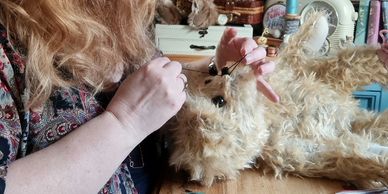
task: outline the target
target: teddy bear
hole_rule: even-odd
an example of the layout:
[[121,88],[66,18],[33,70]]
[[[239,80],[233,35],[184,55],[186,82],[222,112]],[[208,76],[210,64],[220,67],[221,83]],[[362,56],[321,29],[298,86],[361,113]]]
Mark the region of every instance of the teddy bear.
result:
[[218,16],[217,8],[213,1],[214,0],[158,0],[156,9],[157,17],[158,22],[164,24],[187,24],[194,29],[203,29],[216,24]]
[[312,15],[288,41],[281,49],[275,62],[277,65],[276,70],[265,78],[271,85],[281,98],[280,103],[274,103],[264,97],[256,88],[256,81],[251,69],[247,66],[239,65],[234,72],[214,75],[189,70],[185,72],[188,78],[187,98],[183,107],[178,113],[170,131],[169,146],[170,151],[169,164],[180,170],[186,171],[191,179],[207,186],[213,185],[214,181],[237,178],[241,169],[254,168],[273,173],[277,178],[290,174],[309,177],[324,177],[347,181],[362,187],[374,187],[388,183],[388,111],[378,113],[359,108],[357,99],[352,97],[352,92],[372,83],[377,83],[388,87],[388,73],[387,66],[377,53],[384,52],[379,45],[360,46],[344,48],[332,56],[320,56],[312,54],[306,46],[306,41],[316,33],[314,26],[320,18],[325,17],[322,12]]

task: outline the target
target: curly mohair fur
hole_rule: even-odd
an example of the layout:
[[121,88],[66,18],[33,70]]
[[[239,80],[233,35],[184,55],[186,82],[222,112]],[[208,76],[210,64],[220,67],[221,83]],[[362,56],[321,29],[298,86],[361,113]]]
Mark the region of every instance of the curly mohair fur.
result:
[[213,1],[214,0],[157,0],[157,17],[161,23],[166,24],[174,24],[187,23],[191,27],[195,29],[201,29],[206,28],[212,25],[216,24],[217,20],[218,14],[217,8]]
[[[241,68],[229,76],[211,76],[195,72],[187,72],[189,84],[188,98],[184,106],[177,116],[175,128],[171,132],[171,153],[169,162],[177,168],[187,171],[192,179],[209,186],[218,178],[235,179],[241,169],[255,167],[273,171],[278,178],[288,173],[311,177],[327,177],[360,183],[371,183],[388,182],[388,111],[381,113],[370,112],[359,108],[358,103],[352,96],[351,92],[365,85],[375,82],[388,86],[388,71],[378,59],[376,52],[378,47],[367,47],[347,48],[332,57],[312,57],[304,51],[305,40],[314,32],[313,23],[323,14],[313,15],[290,40],[286,47],[279,54],[276,71],[266,78],[281,98],[280,103],[272,103],[256,90],[255,78],[248,67]],[[226,102],[225,106],[219,107],[213,104],[212,99],[216,96],[223,96]]]

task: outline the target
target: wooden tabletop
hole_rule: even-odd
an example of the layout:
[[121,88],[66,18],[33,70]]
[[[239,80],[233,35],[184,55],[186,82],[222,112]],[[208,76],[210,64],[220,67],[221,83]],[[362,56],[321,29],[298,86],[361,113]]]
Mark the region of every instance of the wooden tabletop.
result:
[[256,194],[268,193],[273,194],[334,194],[337,192],[344,190],[345,183],[337,181],[321,178],[303,178],[291,176],[281,179],[277,179],[271,174],[264,175],[256,170],[251,169],[242,171],[241,175],[235,180],[231,180],[219,182],[210,187],[206,187],[202,186],[197,183],[187,181],[187,177],[183,173],[175,172],[170,169],[165,173],[160,186],[155,192],[157,194]]

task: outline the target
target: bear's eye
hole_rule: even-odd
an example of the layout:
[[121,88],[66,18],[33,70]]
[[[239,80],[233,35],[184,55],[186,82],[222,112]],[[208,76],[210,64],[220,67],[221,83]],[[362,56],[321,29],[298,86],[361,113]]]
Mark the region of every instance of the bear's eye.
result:
[[216,106],[220,108],[226,105],[226,102],[223,96],[216,96],[212,98],[212,103],[216,105]]

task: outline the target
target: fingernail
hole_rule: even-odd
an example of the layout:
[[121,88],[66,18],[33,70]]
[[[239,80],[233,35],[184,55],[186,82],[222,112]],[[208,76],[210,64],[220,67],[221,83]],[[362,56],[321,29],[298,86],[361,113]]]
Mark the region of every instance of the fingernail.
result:
[[247,51],[245,49],[241,49],[240,52],[243,56],[247,54]]
[[258,73],[261,75],[263,75],[263,69],[262,68],[258,68]]
[[277,95],[274,97],[274,101],[272,102],[276,103],[279,103],[281,99],[281,97]]
[[251,61],[252,59],[252,56],[249,54],[245,56],[245,60],[248,65]]

